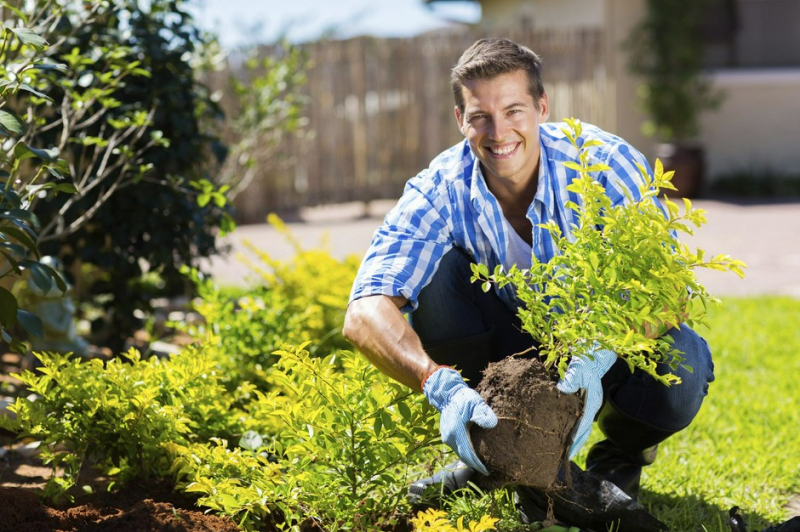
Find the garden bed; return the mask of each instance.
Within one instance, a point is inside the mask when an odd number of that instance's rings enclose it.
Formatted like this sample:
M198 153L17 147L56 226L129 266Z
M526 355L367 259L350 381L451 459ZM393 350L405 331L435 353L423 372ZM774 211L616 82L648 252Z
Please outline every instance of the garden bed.
M99 531L131 532L150 531L191 532L238 532L238 528L232 520L207 514L194 506L194 502L171 491L167 488L155 485L145 486L130 486L118 492L102 492L84 496L68 506L59 507L45 505L33 490L16 487L0 487L0 505L4 509L0 517L0 531L29 532L66 532Z
M50 476L52 469L43 464L34 449L18 441L15 436L7 433L0 433L0 509L0 532L67 532L100 531L131 532L150 531L191 532L235 532L239 530L233 520L203 513L192 498L173 492L170 486L153 483L127 486L124 490L107 492L103 479L94 478L86 482L93 487L93 493L81 495L74 503L59 506L45 504L38 494ZM17 390L19 382L8 374L19 371L20 356L8 353L0 357L0 384L5 391Z

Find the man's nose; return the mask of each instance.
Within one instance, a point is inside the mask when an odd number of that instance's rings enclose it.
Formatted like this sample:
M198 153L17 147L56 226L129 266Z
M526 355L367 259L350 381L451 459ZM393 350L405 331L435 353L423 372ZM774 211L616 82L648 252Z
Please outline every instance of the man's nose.
M496 117L491 123L489 134L490 139L494 141L500 141L505 139L509 131L509 127L505 120L500 117Z

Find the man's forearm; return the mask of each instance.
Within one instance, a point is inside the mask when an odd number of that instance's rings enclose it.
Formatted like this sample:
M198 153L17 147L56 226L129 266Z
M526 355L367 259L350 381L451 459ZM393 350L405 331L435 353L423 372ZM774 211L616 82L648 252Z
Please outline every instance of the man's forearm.
M343 332L345 338L357 348L379 369L385 374L417 391L421 390L421 383L424 377L437 366L425 352L419 338L402 314L399 309L403 302L399 299L395 300L386 296L378 295L365 297L351 302L347 310Z

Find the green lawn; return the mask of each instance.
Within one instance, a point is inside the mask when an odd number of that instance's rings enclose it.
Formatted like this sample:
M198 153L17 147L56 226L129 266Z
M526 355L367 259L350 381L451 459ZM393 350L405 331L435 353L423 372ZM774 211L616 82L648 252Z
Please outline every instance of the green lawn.
M722 307L709 308L709 329L699 330L710 344L714 357L716 378L698 416L690 427L661 444L657 462L644 470L640 502L674 532L730 532L728 509L738 505L752 532L786 520L792 515L784 507L794 494L800 495L800 440L797 429L800 423L800 300L776 297L723 299ZM468 497L456 497L449 509L451 519L462 514L473 520L485 513L501 518L497 530L518 532L523 529L508 498L497 492L484 496L478 505ZM596 427L589 441L576 460L582 467L588 448L603 436Z
M729 532L726 510L735 505L740 506L752 532L790 517L784 507L795 493L800 493L800 439L797 434L800 420L800 300L775 297L742 299L724 298L722 307L710 310L710 330L701 332L709 342L714 356L716 378L697 418L690 427L662 444L659 457L655 464L645 470L641 502L674 531L706 531Z

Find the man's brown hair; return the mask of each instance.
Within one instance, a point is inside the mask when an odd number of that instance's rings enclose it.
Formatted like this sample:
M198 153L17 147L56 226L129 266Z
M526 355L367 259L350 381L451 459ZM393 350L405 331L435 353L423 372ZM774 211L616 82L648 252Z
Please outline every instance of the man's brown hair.
M451 85L456 105L463 116L465 104L462 89L465 82L471 80L490 79L502 74L510 73L521 70L526 72L528 79L528 92L533 97L535 105L539 109L539 103L544 94L541 72L542 68L542 62L539 56L530 49L507 39L479 39L463 53L451 73Z

